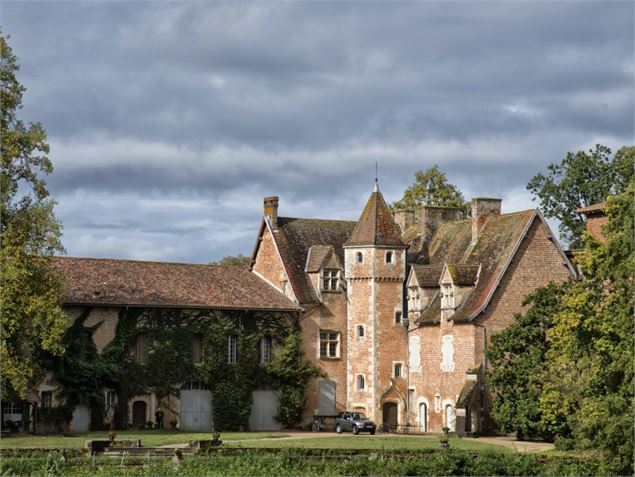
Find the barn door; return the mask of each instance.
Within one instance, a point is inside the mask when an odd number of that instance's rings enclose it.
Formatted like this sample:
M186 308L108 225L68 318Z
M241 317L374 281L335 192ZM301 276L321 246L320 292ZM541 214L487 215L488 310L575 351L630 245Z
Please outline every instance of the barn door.
M336 382L329 380L323 379L318 382L318 414L321 416L336 416Z
M90 411L88 407L84 405L77 405L73 411L72 420L70 426L70 430L76 432L85 432L89 430L90 422Z
M279 399L275 392L270 390L260 390L252 392L252 408L249 420L249 429L252 431L259 431L280 430L280 424L276 421L275 417L278 413L279 407Z
M212 394L203 383L197 382L187 382L181 387L180 402L180 428L193 430L200 429L211 429L213 424L212 415Z

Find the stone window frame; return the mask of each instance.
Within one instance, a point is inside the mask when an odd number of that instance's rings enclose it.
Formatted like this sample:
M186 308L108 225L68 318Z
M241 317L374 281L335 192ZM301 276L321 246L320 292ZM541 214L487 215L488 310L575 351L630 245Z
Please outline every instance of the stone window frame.
M365 377L363 374L359 374L357 375L356 376L356 390L359 392L363 392L366 390L365 385Z
M364 259L363 253L361 251L357 251L359 252L356 252L356 263L360 264L363 263Z
M318 332L318 359L340 359L341 335L340 331L334 330L320 329Z
M455 292L454 285L450 282L445 282L441 284L441 310L451 310L455 309Z
M192 335L192 364L201 364L203 356L203 335L199 333Z
M118 400L118 397L116 391L108 389L104 391L104 402L106 409L110 408L114 408L117 404Z
M404 378L405 376L404 363L401 361L393 361L392 366L392 374L393 378ZM398 375L397 371L399 371Z
M356 337L358 340L362 340L365 336L365 329L363 325L357 325L356 328Z
M420 311L421 309L420 287L416 286L409 286L408 289L408 300L411 307L412 311Z
M409 372L417 372L417 373L421 371L421 343L422 341L420 336L416 335L408 335L408 364ZM412 342L416 342L419 344L415 347L417 348L418 366L414 366L414 353L412 352L411 345Z
M390 250L387 250L385 253L385 264L392 265L396 264L395 263L395 255L394 251Z
M404 321L404 317L403 310L396 308L394 311L394 320L393 325L403 326Z
M450 334L442 335L441 346L441 354L442 358L441 363L441 370L444 372L453 372L455 368L455 362L454 357L455 351L454 335ZM448 355L446 350L451 350L451 355Z
M228 335L228 341L227 339L228 346L227 353L228 351L227 358L227 364L237 364L237 355L238 339L237 335L231 334L233 335Z
M260 364L269 364L272 362L273 352L273 339L271 335L265 335L261 337L259 351L259 360Z
M51 390L44 390L40 392L41 400L41 407L44 408L50 408L52 407L53 395L53 391Z
M335 293L340 292L341 270L336 268L323 268L320 272L320 288L322 292L326 292Z
M145 364L147 360L147 334L142 332L136 334L136 337L134 351L134 357L136 362L140 364Z

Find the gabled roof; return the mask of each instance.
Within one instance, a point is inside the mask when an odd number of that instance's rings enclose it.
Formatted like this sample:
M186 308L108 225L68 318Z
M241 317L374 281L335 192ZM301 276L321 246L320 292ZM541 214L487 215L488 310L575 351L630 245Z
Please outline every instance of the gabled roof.
M444 266L430 265L412 265L412 272L415 276L420 288L438 288L441 275L444 269Z
M479 265L469 265L446 263L446 267L454 285L463 286L470 286L474 285L477 279L479 269Z
M401 232L400 228L394 221L391 213L382 195L377 186L376 186L369 198L358 222L352 234L344 246L366 246L370 245L391 246L406 246L401 238Z
M305 270L310 247L325 245L332 247L338 262L344 264L344 252L342 246L351 234L355 226L355 222L335 220L302 219L278 217L278 230L272 233L295 295L300 304L320 303L309 277Z
M109 259L54 257L53 264L65 276L64 304L69 305L171 307L179 308L290 311L300 311L299 307L276 289L249 271L247 267L232 265L212 265Z
M337 259L333 245L314 245L309 248L305 270L307 272L312 273L319 272L321 269L330 264L334 266L328 268L335 268L335 265L341 267L341 265Z

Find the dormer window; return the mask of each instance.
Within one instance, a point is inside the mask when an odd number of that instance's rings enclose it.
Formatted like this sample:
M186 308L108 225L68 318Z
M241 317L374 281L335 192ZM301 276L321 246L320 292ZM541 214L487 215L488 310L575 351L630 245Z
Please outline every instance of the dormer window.
M322 269L322 291L336 292L339 291L339 279L340 271L337 269Z
M356 252L356 262L359 263L363 263L363 253L361 252Z
M441 300L441 309L455 309L455 303L454 286L450 283L443 283L441 286L441 291L442 295Z
M394 252L392 251L387 251L385 255L385 263L388 264L392 264L394 260Z
M419 311L421 308L420 297L419 292L419 288L415 286L416 287L409 287L409 295L408 293L409 303L410 309L414 311Z

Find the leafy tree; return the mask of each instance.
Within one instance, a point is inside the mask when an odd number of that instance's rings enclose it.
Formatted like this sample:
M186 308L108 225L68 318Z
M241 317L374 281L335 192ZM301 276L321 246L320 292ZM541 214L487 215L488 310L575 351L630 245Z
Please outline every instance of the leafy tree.
M469 204L466 203L462 194L458 188L448 182L445 174L440 171L437 165L435 165L426 171L417 171L415 174L415 182L405 190L404 195L399 201L394 202L391 206L394 209L413 209L418 206L425 205L455 207L463 209L465 216L469 211Z
M547 331L552 326L552 318L560 310L560 301L566 287L551 283L547 286L536 290L525 299L524 304L530 306L524 315L516 314L514 323L492 338L490 347L487 352L487 358L489 363L487 380L489 389L495 396L491 413L503 432L516 432L519 439L528 438L536 438L553 439L556 430L545 426L542 419L539 401L542 394L543 369L546 352L548 348Z
M251 263L251 257L246 256L239 254L235 256L230 255L223 257L220 261L216 262L212 262L213 264L224 265L236 265L248 267Z
M633 176L633 169L635 161L635 146L623 147L611 158L611 150L607 147L597 144L595 148L588 151L568 152L565 158L558 164L549 164L547 176L539 173L530 180L527 187L540 201L540 205L546 217L560 220L559 231L571 248L580 248L585 227L583 217L576 213L575 209L602 202L610 195L616 195L622 192Z
M60 278L52 271L50 264L52 254L63 251L60 240L61 226L53 213L54 201L50 200L42 174L51 174L52 164L46 155L49 151L45 131L40 123L26 124L16 116L22 105L22 96L25 90L15 77L20 65L0 30L0 97L2 106L0 120L0 240L1 278L0 303L1 309L0 330L1 334L0 357L2 364L0 383L3 398L25 398L28 391L41 379L43 372L37 357L43 350L57 355L63 352L61 341L67 319L60 306L62 285Z

